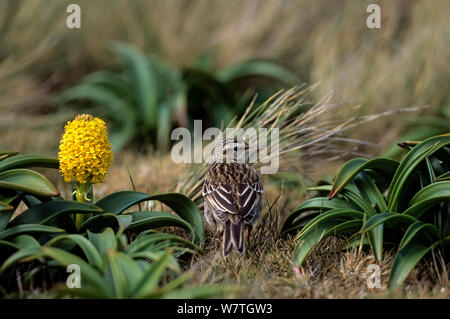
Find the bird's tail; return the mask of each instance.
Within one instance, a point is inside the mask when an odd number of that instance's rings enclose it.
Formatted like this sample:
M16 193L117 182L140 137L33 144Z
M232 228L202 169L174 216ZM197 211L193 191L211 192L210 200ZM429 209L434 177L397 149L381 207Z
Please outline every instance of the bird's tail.
M229 255L232 251L234 247L240 254L244 253L245 249L244 232L244 222L240 220L235 224L231 221L227 221L225 225L224 235L223 242L223 252L224 256Z

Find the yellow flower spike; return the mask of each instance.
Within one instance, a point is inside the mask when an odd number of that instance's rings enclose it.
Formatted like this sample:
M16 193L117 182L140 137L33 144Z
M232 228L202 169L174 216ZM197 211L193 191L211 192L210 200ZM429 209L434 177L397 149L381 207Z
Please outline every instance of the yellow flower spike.
M92 184L103 182L113 159L111 147L108 137L106 126L104 121L89 114L80 114L72 121L68 121L64 128L64 133L60 142L58 157L60 164L60 170L66 182L72 182L75 190L73 194L78 202L88 202L93 200L88 198L89 190ZM82 214L77 214L75 222L79 229L85 218L89 217Z
M67 122L64 128L64 133L61 140L59 149L58 158L60 162L60 170L66 182L74 181L80 184L89 183L93 184L103 182L107 173L108 169L112 162L113 156L105 123L104 121L89 114L80 114L72 121Z

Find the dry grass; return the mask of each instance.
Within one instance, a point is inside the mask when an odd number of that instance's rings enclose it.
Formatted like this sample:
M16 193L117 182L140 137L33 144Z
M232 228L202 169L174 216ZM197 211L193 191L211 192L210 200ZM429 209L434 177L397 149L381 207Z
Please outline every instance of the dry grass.
M393 256L392 252L386 252L381 265L381 288L367 288L367 276L373 273L368 270L368 265L376 263L374 257L368 252L364 251L359 255L357 249L342 251L338 248L343 241L333 237L318 246L307 259L303 267L299 269L291 263L291 254L294 244L291 238L283 239L274 239L261 246L255 247L243 256L234 254L227 258L223 258L217 237L209 237L209 246L206 250L207 254L198 258L190 268L195 272L192 284L211 283L237 284L245 288L244 293L228 297L255 298L390 298L449 298L448 281L448 270L440 275L440 279L433 278L433 272L430 268L431 263L423 264L410 275L403 288L391 294L387 287L389 270L392 264Z

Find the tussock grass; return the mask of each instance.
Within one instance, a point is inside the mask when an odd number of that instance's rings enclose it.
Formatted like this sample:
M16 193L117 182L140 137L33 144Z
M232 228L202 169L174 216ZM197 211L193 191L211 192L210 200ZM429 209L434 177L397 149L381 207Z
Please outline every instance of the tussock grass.
M403 108L372 115L359 116L354 114L354 110L359 108L343 104L330 103L331 95L329 94L315 103L310 96L317 85L308 86L303 85L280 91L260 105L250 104L242 117L233 119L222 131L225 137L227 128L235 129L238 136L242 137L244 133L236 131L240 129L246 130L250 128L267 128L267 143L264 147L258 144L258 161L254 167L259 167L271 160L277 160L279 164L279 171L296 172L306 174L322 164L351 156L370 157L365 153L360 151L361 146L373 146L372 144L361 140L348 138L346 136L350 130L361 127L365 124L393 114L418 111L421 107L411 108ZM207 157L203 164L194 166L194 168L187 177L179 181L175 187L175 191L184 193L195 201L201 199L201 189L209 160ZM279 129L279 143L274 148L271 144L271 131L275 128Z

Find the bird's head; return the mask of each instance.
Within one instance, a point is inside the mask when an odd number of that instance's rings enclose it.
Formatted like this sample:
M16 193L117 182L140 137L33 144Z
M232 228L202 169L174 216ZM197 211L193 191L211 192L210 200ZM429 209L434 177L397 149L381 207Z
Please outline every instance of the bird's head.
M249 147L248 143L242 139L236 137L234 138L221 139L217 144L212 155L211 161L210 163L247 163L249 162L250 153L254 148Z

